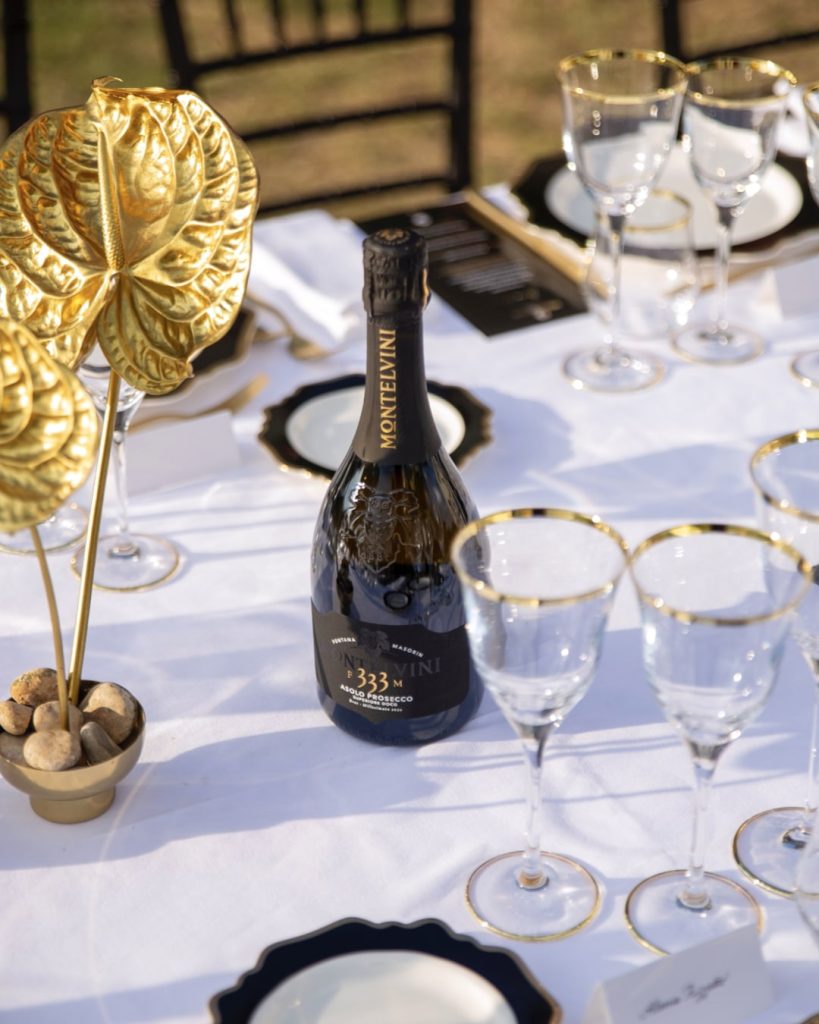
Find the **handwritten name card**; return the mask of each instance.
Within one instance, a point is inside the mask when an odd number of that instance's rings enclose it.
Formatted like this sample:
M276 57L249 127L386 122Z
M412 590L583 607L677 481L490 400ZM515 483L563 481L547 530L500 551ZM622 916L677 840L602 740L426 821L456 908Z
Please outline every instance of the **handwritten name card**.
M748 926L711 941L661 959L603 983L595 987L582 1024L692 1024L738 1024L770 1005L773 1000L772 986L754 926Z

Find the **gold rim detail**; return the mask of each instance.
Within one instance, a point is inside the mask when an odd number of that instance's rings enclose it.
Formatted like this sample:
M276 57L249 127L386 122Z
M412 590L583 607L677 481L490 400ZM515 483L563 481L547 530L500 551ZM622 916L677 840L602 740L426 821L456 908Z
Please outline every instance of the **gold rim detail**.
M512 603L525 607L562 607L606 596L614 590L628 562L629 550L625 541L619 533L596 515L587 515L570 510L558 508L522 508L497 512L468 523L458 531L453 540L451 551L456 572L461 582L490 600L500 603ZM573 522L596 529L610 538L620 549L623 558L621 569L603 585L590 591L558 598L543 598L509 594L498 591L464 571L458 563L458 556L464 544L488 526L517 519L531 519L536 518L552 519Z
M683 207L684 211L677 219L665 223L654 225L639 225L630 220L624 226L624 233L629 235L638 234L658 233L676 230L682 228L691 223L693 210L691 203L683 196L669 189L651 189L647 202L652 198L660 198L670 200Z
M617 50L609 49L595 49L563 58L557 64L556 75L561 85L574 95L584 97L604 104L608 103L627 104L645 101L649 97L665 98L684 93L687 85L687 70L685 65L675 57L661 51L634 49ZM601 62L612 63L618 60L629 60L671 69L678 73L678 81L671 85L658 87L638 94L609 94L572 84L568 79L569 72L574 68L590 65Z
M652 875L644 879L633 888L626 899L624 913L627 929L638 943L652 952L662 955L670 955L668 951L654 944L643 935L632 921L631 912L631 905L639 890L647 884L662 878L678 875L683 878L685 871L680 869L675 869ZM763 931L764 919L761 907L753 895L740 885L723 875L711 872L704 872L705 878L713 878L731 887L745 898L755 913L756 921L756 929L759 934Z
M750 97L743 99L730 99L703 92L693 87L690 82L695 76L703 73L740 68L766 76L774 81L784 81L792 88L796 86L798 80L791 72L772 61L758 58L720 57L709 61L695 62L686 65L688 80L687 98L692 100L701 106L709 106L729 109L747 106L750 102L755 105L780 104L785 102L788 94Z
M638 545L629 558L629 567L638 596L643 603L662 613L687 624L735 627L773 620L790 612L798 605L812 581L812 571L810 563L793 547L778 537L753 528L730 524L700 523L676 526L659 532L647 538ZM766 614L740 617L707 615L682 610L669 605L664 599L650 593L641 586L636 577L634 566L637 560L647 551L671 538L701 535L707 533L720 533L757 540L770 546L791 558L797 570L803 576L803 585L798 594L790 601Z
M819 441L819 428L802 428L798 430L771 440L760 446L752 455L750 461L750 470L753 484L762 500L767 504L785 513L819 524L819 513L809 511L794 505L786 499L773 496L759 479L757 470L759 465L768 457L794 445Z
M530 936L508 931L492 924L478 912L469 897L469 888L473 878L485 868L509 857L523 856L524 851L514 851L494 856L476 867L470 875L464 891L464 896L468 909L480 924L495 934L513 940L529 942L546 942L557 941L575 934L587 926L597 916L602 904L602 896L599 884L591 873L574 859L551 852L539 851L547 857L567 865L590 881L594 892L594 901L588 914L579 923L568 929L548 935Z
M735 861L745 877L767 892L790 899L794 899L796 891L782 888L766 881L756 874L752 870L741 858L739 852L739 843L741 835L756 822L764 817L777 813L791 811L798 813L804 813L804 808L794 807L777 807L760 812L747 819L737 830L734 836L732 844L732 851Z
M132 537L149 536L154 542L161 542L174 557L173 563L165 573L159 578L143 584L124 586L110 586L94 581L92 586L98 590L116 593L134 593L150 590L166 582L175 576L181 566L181 556L174 544L166 539L152 535L133 534ZM71 558L70 565L73 574L80 580L82 575L82 563L76 552Z

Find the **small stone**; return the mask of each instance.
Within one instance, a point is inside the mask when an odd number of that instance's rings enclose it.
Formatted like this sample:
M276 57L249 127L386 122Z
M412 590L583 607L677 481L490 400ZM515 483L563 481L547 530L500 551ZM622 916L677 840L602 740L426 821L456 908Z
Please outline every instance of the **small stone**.
M17 736L7 733L2 733L0 736L0 756L15 764L22 765L26 764L23 754L23 748L25 743L26 737L22 736Z
M34 710L32 720L33 728L37 731L46 731L60 729L60 706L59 701L50 701L40 705ZM83 712L70 702L68 708L68 720L69 730L73 732L79 732L84 720Z
M53 669L47 668L39 668L24 672L14 680L11 686L11 696L16 702L34 707L51 700L56 700L58 696L57 675Z
M94 721L87 721L80 730L80 738L82 747L89 764L96 764L109 760L122 752L122 748L113 742L103 727Z
M79 737L71 732L59 730L51 730L30 734L25 741L23 755L27 764L33 768L48 771L60 771L73 767L81 756L81 747Z
M101 725L115 743L121 744L129 737L135 725L137 713L137 703L131 694L122 687L114 683L98 683L87 695L80 706L85 714L86 721L94 721Z
M28 729L32 716L32 709L27 705L17 703L11 700L0 701L0 727L8 733L18 736L23 735Z

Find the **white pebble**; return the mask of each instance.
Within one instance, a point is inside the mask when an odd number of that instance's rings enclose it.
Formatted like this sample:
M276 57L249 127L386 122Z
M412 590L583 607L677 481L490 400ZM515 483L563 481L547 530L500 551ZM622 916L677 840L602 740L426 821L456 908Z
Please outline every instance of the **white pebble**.
M48 731L62 728L60 721L60 708L59 701L50 701L38 706L34 711L32 720L34 730L39 731ZM68 721L69 731L78 732L84 721L83 713L75 705L68 703Z
M106 761L122 753L122 749L113 741L99 723L92 721L84 723L80 731L80 738L83 750L89 763L94 764Z
M23 754L23 749L25 742L25 737L21 736L16 736L3 732L0 736L0 756L15 764L22 765L26 764Z
M32 707L10 700L0 701L0 728L16 736L22 736L27 730L32 718Z
M41 732L36 732L28 736L24 744L23 755L27 764L33 768L48 771L61 771L75 766L81 755L81 745L77 735L67 731L52 730Z
M38 668L24 672L14 680L11 686L11 697L18 703L36 706L47 701L56 700L58 696L57 679L56 670L49 668Z
M116 744L121 744L129 737L135 725L137 713L137 703L131 694L122 687L114 683L99 683L88 693L80 706L85 714L86 721L96 721Z

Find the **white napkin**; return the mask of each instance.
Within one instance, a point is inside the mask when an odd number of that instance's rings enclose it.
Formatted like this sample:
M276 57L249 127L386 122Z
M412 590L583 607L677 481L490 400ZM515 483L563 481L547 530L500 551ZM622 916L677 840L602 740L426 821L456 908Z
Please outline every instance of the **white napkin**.
M779 151L794 157L807 157L810 143L808 131L807 117L802 100L803 89L797 86L789 94L784 115L781 120L778 131L777 139Z
M363 337L364 321L361 299L363 280L361 247L363 234L351 221L338 219L321 210L310 210L289 215L256 220L253 233L253 250L247 293L248 303L255 309L260 328L280 333L285 325L273 310L278 310L295 331L330 350L340 348L355 337Z

